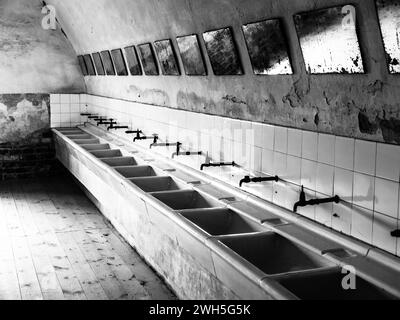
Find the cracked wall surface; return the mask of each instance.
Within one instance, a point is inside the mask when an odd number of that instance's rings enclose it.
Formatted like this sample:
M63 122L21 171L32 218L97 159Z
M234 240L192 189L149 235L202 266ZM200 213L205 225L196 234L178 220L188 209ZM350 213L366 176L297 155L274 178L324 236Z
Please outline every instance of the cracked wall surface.
M333 6L348 5L350 1L336 0L327 1L309 0L298 1L286 0L167 0L163 1L151 0L117 0L111 2L107 0L50 0L58 9L59 17L71 39L72 43L79 54L90 53L106 49L112 49L170 38L192 34L201 34L206 31L231 26L234 32L245 75L217 77L211 74L204 77L113 77L86 77L88 93L138 102L279 125L400 145L400 77L389 74L374 0L357 0L350 2L357 7L357 20L359 39L366 74L352 75L347 74L307 75L293 19L293 14ZM280 16L287 34L294 75L270 76L255 76L253 72L241 28L243 24ZM206 56L207 69L211 70L210 61ZM205 53L205 46L201 41L201 48ZM182 61L178 62L183 71Z
M47 94L5 94L0 96L0 145L7 143L10 144L24 144L35 143L42 135L42 134L50 129L50 120L49 116L50 104L50 96Z

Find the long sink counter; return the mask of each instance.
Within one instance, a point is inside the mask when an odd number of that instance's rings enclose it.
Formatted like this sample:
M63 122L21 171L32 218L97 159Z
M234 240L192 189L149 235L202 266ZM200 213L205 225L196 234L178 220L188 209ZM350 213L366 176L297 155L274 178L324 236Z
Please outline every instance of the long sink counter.
M89 124L87 127L54 129L57 157L80 183L87 194L105 216L127 240L167 282L181 299L302 299L400 299L400 260L374 248L311 222L293 213L264 201L154 153L150 150ZM342 285L347 270L355 272L356 288L347 290Z

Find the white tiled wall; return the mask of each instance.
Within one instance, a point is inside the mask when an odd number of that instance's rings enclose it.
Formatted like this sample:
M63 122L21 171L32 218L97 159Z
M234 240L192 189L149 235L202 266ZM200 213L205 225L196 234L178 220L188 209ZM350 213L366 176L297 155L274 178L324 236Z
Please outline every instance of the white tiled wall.
M204 152L213 162L234 161L244 167L234 169L227 167L206 169L210 174L237 186L239 181L247 174L255 176L278 175L284 180L277 183L268 183L245 185L245 190L267 200L292 210L294 204L299 198L300 185L304 185L308 197L330 197L338 194L345 202L315 207L300 208L299 213L338 231L355 237L397 255L400 253L400 241L389 234L400 226L399 214L400 206L399 186L400 178L400 146L364 141L324 134L280 127L152 106L89 95L85 96L80 95L79 102L83 111L87 103L89 112L116 119L119 123L143 130L145 134L159 133L161 141L182 142L185 149ZM55 124L76 124L68 118L59 120L58 115L63 115L63 110L70 110L71 117L78 108L71 106L78 103L77 97L54 97ZM206 157L179 157L178 160L198 169ZM173 149L156 148L155 151L168 155L172 155ZM126 134L121 130L120 135Z
M63 127L73 127L82 124L85 119L79 115L86 110L86 101L87 95L83 94L50 94L50 102L51 126L52 128Z

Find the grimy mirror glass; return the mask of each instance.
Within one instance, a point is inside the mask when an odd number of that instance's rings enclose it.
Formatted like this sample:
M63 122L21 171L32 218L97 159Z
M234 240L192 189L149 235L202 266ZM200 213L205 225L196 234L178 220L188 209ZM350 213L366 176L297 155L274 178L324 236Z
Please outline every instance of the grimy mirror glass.
M185 70L186 75L194 75L192 76L198 75L202 76L206 75L206 70L203 57L200 48L198 40L197 35L188 35L190 36L178 37L177 41L182 60Z
M135 46L125 47L125 54L129 68L131 75L142 75L142 72L137 53Z
M100 53L94 53L92 54L96 69L99 76L104 76L105 74L105 73L102 61L101 60Z
M154 53L153 49L150 43L149 43L138 46L141 57L143 68L145 75L153 75L151 76L159 75L159 73Z
M95 68L93 63L92 58L90 54L86 54L88 55L84 55L84 60L87 68L88 74L88 75L92 76L96 76L96 73Z
M154 44L163 74L166 75L176 76L180 75L175 53L172 44L171 40L167 39L168 40L163 40L155 42Z
M390 73L400 73L400 5L400 0L377 0L377 6L379 18L380 25L384 42L389 69Z
M281 21L278 19L273 19L249 24L243 26L243 30L247 45L253 68L255 74L260 75L268 75L293 74L288 51L287 41L282 28Z
M224 75L242 75L243 71L241 63L236 46L234 41L232 32L231 28L225 28L219 30L211 31L204 33L203 36L212 67L215 75L221 76Z
M351 74L358 73L364 73L364 68L356 28L356 8L351 5L346 5L297 14L294 18L307 70L310 73L320 74L331 73Z
M113 76L115 75L115 71L114 66L112 61L110 52L106 50L101 52L101 57L105 71L108 76Z
M120 76L126 76L129 74L128 73L124 57L121 49L116 49L111 51L112 59L113 59L117 75Z

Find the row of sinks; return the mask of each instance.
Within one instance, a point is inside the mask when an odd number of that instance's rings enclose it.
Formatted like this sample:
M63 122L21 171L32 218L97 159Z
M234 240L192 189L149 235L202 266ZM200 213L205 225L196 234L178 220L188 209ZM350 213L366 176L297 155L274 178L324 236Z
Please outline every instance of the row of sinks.
M114 149L108 144L102 142L97 138L79 129L62 129L58 131L110 167L122 177L145 193L169 208L171 212L177 213L203 235L205 240L212 239L214 244L214 250L222 256L227 255L244 264L256 268L278 284L285 291L300 299L389 299L393 297L362 279L357 280L357 290L343 290L342 285L343 275L340 268L330 260L298 244L275 232L265 224L258 223L231 208L224 202L200 191L195 186L184 182L174 176L174 170L166 171L150 165L139 157L127 156L119 149ZM277 223L285 224L286 222L276 217Z

